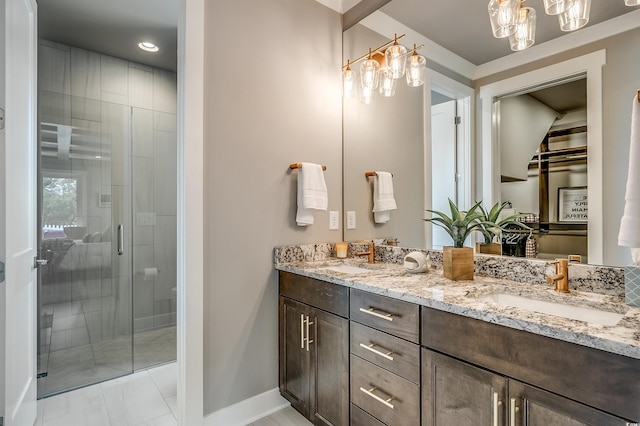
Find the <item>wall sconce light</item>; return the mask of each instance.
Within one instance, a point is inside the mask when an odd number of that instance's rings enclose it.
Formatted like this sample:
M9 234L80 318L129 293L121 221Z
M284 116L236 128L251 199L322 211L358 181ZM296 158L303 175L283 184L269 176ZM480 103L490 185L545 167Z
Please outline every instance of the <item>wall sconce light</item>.
M563 13L558 15L559 19L560 27L562 31L573 31L583 27L588 23L591 3L591 0L572 0Z
M405 75L408 60L411 72L406 73L408 86L415 87L422 85L424 81L426 59L415 52L424 46L418 46L409 51L397 41L406 35L396 35L393 39L375 49L370 48L369 52L352 61L348 60L346 65L342 66L343 88L343 97L348 98L354 96L356 92L355 83L355 73L350 67L359 61L364 60L360 66L361 101L366 104L370 104L374 102L377 90L384 97L394 96L397 85L397 80Z
M535 34L536 14L534 9L530 7L522 7L523 0L490 0L488 7L489 16L494 37L499 38L509 37L511 49L515 51L523 50L533 45L535 41ZM546 15L558 15L561 31L572 31L582 28L588 23L589 19L591 0L542 0ZM626 5L640 5L640 0L625 0Z
M516 29L514 33L509 36L510 46L513 51L518 51L523 50L533 45L535 40L536 13L535 9L527 7L522 7L522 2L519 11L516 23Z
M408 87L418 87L424 84L426 77L426 59L422 56L417 54L417 50L415 44L414 45L413 54L409 57L408 62L408 69L406 75Z

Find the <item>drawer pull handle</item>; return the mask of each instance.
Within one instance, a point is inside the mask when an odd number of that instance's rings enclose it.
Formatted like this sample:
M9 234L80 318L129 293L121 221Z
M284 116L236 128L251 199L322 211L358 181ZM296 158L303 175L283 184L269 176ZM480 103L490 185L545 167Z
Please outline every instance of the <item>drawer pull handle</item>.
M499 406L501 406L503 402L499 400L499 396L498 392L494 392L493 395L493 424L494 426L498 426L499 424Z
M309 317L307 315L306 320L306 349L307 353L309 350L309 344L314 342L313 340L309 338L309 326L314 324L313 322L309 321Z
M378 396L373 393L378 388L374 387L368 390L362 387L360 387L360 391L361 391L367 395L388 407L392 409L394 409L394 405L390 402L395 398L393 397L386 399L386 400Z
M516 414L519 410L519 408L516 404L516 398L511 398L510 401L510 426L516 426Z
M388 360L392 361L395 359L391 356L394 352L393 351L389 351L386 353L384 353L373 348L377 345L373 344L367 345L363 343L360 343L360 347L361 347Z
M301 336L300 340L301 344L301 349L304 349L305 345L305 327L304 314L301 314L300 317L300 332Z
M366 308L360 308L359 311L382 319L384 319L389 321L393 321L393 315L389 313L385 313L382 311L380 311L384 313L375 312L375 308L364 309Z

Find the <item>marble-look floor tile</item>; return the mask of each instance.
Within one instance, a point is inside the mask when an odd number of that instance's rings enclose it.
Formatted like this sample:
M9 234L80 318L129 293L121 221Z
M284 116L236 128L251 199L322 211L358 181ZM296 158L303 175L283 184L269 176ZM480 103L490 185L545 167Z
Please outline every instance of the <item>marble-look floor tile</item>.
M176 418L178 417L177 396L177 395L165 399L165 401L169 407L174 417Z
M53 324L52 328L54 333L58 331L66 330L75 328L86 327L85 318L83 312L78 314L62 316L54 315Z
M155 330L147 331L134 334L134 369L138 370L169 362L176 361L176 325Z
M52 352L74 347L86 345L90 343L89 335L86 326L85 327L79 328L64 329L59 331L52 331L50 350Z
M99 426L103 425L108 426L112 424L108 416L102 391L99 386L95 385L51 397L44 400L43 415L43 426L62 425L94 425Z
M176 396L177 392L177 366L175 362L173 362L148 370L148 373L151 377L165 400L170 397Z
M293 408L289 406L266 417L252 423L247 426L310 426L312 424Z
M177 421L173 414L170 413L158 418L141 424L140 426L177 426Z
M161 394L148 373L146 371L137 373L112 381L106 382L101 385L108 413L113 424L135 426L158 418L171 413Z

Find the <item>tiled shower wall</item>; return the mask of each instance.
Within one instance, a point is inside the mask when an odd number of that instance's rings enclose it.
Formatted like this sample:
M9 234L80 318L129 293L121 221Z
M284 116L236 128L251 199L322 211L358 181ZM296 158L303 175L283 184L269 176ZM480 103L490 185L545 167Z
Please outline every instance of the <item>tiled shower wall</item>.
M77 220L87 227L87 233L104 232L112 223L124 223L126 251L124 256L117 256L105 262L109 255L104 253L103 265L113 263L110 273L102 272L98 279L70 282L71 291L59 292L60 288L42 288L43 303L59 303L70 294L71 302L103 299L94 305L102 308L101 339L110 338L107 334L123 335L130 333L130 301L124 300L133 283L134 331L142 331L175 324L176 248L176 116L177 102L176 73L41 39L39 47L39 103L40 121L66 124L94 130L104 138L108 137L112 162L102 165L101 174L87 172L86 213ZM112 194L111 213L106 215L95 200L99 193ZM145 277L144 268L158 268L158 275ZM133 261L133 276L127 274Z

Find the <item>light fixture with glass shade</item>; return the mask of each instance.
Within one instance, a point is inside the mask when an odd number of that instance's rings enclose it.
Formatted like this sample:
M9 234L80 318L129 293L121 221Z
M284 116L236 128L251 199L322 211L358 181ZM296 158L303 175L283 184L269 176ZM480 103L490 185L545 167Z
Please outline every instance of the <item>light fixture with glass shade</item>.
M379 75L380 80L379 85L379 91L382 96L386 97L390 97L394 96L396 89L397 81L394 77L394 70L390 67L385 67L380 70Z
M546 15L557 15L564 12L570 4L572 0L543 0Z
M394 40L393 45L392 45L386 49L385 54L386 65L392 70L393 78L396 79L404 77L406 60L407 58L407 49L401 45L397 43L398 37L395 33Z
M515 25L517 13L519 6L519 0L489 0L488 9L493 36L497 38L505 38L512 34L515 30Z
M351 98L355 96L357 91L356 77L354 71L350 68L350 63L348 60L346 68L343 72L343 96L346 98Z
M536 12L533 8L521 6L518 12L518 17L514 34L510 35L509 39L511 50L516 51L524 50L533 45L535 42Z
M375 49L370 48L369 52L354 60L347 60L347 64L342 66L343 90L343 98L353 97L358 91L360 101L366 104L372 104L376 97L376 92L385 97L393 97L396 91L398 79L406 75L408 87L416 87L422 85L425 79L426 61L424 57L417 55L416 51L425 45L420 45L408 51L406 47L398 44L398 40L406 36L396 34L393 39ZM360 67L360 84L361 88L356 90L356 74L352 68L358 61L363 61ZM408 65L411 69L407 70Z
M380 64L377 60L373 59L373 54L370 48L368 58L361 64L360 71L361 83L362 89L376 89L378 85L378 72L380 68Z
M417 54L417 49L414 44L413 54L408 58L407 63L408 61L406 75L407 83L409 87L417 87L423 85L425 81L426 77L426 59L422 56Z
M588 23L591 3L591 0L571 0L569 6L562 14L558 15L559 19L560 27L562 31L573 31L582 28Z
M640 0L625 0L625 5L628 6L639 6L640 4Z

